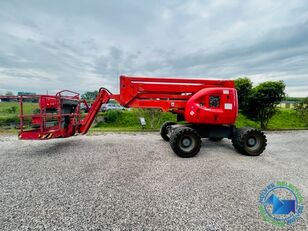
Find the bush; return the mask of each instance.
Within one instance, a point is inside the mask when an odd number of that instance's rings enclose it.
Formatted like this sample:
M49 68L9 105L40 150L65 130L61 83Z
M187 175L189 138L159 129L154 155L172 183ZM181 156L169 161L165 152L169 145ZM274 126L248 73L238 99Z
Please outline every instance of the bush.
M107 111L104 115L104 121L107 123L114 123L118 121L120 116L122 112L123 111L115 110L111 110Z
M162 111L159 109L139 109L141 110L136 110L138 117L144 117L146 121L146 127L153 129L157 127L161 124L162 118Z
M14 124L18 124L19 122L19 117L17 116L1 116L0 119L0 126L6 126L6 125L14 123Z
M10 114L16 114L17 110L17 106L13 106L9 108L8 107L7 112Z
M249 97L247 108L244 109L243 112L247 117L255 121L260 122L260 126L262 129L266 129L269 121L275 114L277 111L277 105L284 99L285 95L285 85L283 81L268 81L260 84L254 88L253 88L251 93Z
M146 121L146 129L159 129L163 122L168 121L176 121L176 115L170 113L166 113L156 109L130 109L132 110L120 111L111 110L104 113L100 113L99 116L105 118L94 126L97 128L101 127L118 128L132 128L137 129L141 128L140 117L144 117Z
M295 105L295 109L296 113L301 119L304 123L308 125L308 97L306 97L297 104Z

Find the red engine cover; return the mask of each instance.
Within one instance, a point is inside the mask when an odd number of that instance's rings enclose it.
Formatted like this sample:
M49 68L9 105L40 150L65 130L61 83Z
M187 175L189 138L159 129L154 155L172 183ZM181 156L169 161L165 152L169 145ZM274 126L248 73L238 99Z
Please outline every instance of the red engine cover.
M237 94L236 89L232 88L223 88L206 88L199 91L190 98L187 103L185 110L185 120L190 123L209 124L233 124L235 123L238 111L238 107Z

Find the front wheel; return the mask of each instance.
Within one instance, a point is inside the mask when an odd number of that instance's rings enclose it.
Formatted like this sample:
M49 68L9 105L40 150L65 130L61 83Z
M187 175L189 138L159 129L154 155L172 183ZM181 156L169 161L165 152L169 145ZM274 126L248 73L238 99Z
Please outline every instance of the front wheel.
M161 126L160 133L161 137L166 141L169 141L170 139L171 130L171 126L176 124L177 123L170 121L168 121L162 124L164 125Z
M193 129L189 127L177 127L179 128L175 128L170 137L170 145L172 149L177 155L181 157L186 158L194 157L200 151L201 143L201 138L197 132Z

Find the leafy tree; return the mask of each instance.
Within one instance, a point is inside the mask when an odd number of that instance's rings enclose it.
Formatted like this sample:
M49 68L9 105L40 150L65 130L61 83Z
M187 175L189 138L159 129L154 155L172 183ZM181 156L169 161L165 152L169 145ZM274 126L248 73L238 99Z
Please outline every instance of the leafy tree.
M254 88L252 90L248 100L248 105L244 112L250 119L260 122L261 129L266 129L269 121L271 117L275 114L277 110L277 106L285 97L285 85L283 81L268 81L260 84Z
M98 91L97 90L95 91L90 92L92 91L88 91L81 95L82 98L86 100L94 100L98 94Z
M236 90L237 88L238 97L239 109L241 110L245 110L246 107L247 109L250 93L251 95L252 86L252 82L249 78L245 77L241 78L239 78L235 80Z
M305 98L295 105L295 109L298 116L307 124L308 124L308 97Z

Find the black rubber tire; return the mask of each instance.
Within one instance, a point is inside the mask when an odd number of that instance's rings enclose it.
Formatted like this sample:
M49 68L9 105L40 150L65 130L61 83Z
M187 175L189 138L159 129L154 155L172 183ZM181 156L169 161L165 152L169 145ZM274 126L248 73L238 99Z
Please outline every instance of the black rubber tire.
M236 129L233 136L232 141L232 143L235 149L240 153L244 152L243 151L243 149L240 142L241 137L246 130L251 129L247 127L243 127L245 128L236 128Z
M170 139L170 135L168 134L172 132L169 132L169 128L171 125L175 125L177 123L170 121L168 121L164 123L163 124L160 129L160 134L162 138L166 141L169 141Z
M200 150L201 144L201 138L199 134L193 129L189 127L177 127L179 128L175 128L171 134L170 141L170 145L173 151L179 156L185 158L195 157Z
M222 140L224 138L220 137L210 137L209 140L213 142L218 142Z
M259 156L265 149L267 144L267 140L266 137L263 132L257 129L253 128L239 128L241 129L237 129L236 133L234 141L232 138L232 142L235 148L241 153L245 155L254 156Z

